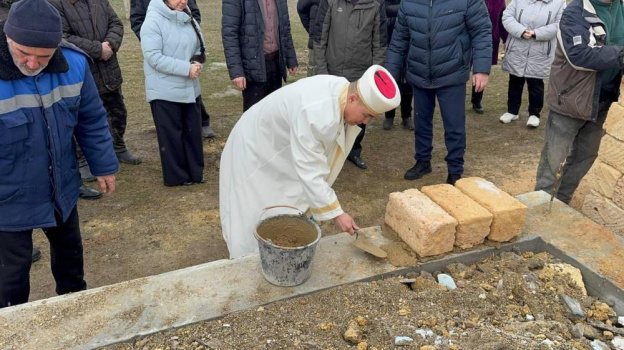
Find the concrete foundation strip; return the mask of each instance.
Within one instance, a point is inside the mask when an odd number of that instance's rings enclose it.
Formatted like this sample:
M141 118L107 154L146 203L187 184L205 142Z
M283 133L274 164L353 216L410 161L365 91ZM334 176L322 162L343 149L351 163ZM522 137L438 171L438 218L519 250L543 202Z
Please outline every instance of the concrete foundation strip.
M51 298L0 310L0 350L19 349L90 349L128 340L135 337L218 317L234 312L252 308L276 301L295 297L354 282L374 280L415 271L425 270L431 272L443 269L448 264L457 262L471 264L487 256L506 251L545 251L581 270L588 293L610 303L618 314L624 315L624 283L616 278L624 276L620 267L603 263L612 250L624 251L624 240L561 203L555 203L552 214L548 214L546 210L550 196L544 192L534 192L517 197L530 207L524 234L515 242L504 244L497 248L482 246L472 251L449 255L441 259L420 264L413 268L395 268L383 260L374 258L348 244L354 239L346 233L321 239L310 280L300 286L287 288L273 286L264 280L260 271L259 259L256 255L234 260L221 260L166 273L73 294ZM381 235L381 228L367 228L367 234L379 246L388 242ZM608 241L599 252L595 250L600 243L595 235L604 235ZM580 242L577 237L584 237L587 241Z

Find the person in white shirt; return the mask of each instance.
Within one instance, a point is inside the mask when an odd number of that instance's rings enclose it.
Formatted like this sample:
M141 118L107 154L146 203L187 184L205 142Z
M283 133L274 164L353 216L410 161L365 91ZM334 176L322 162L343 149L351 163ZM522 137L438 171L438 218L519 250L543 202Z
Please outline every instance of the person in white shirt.
M332 220L341 231L353 234L359 228L351 216L343 211L335 193L331 187L342 167L360 129L357 125L396 107L400 104L400 94L397 84L387 70L380 66L376 65L370 67L360 79L350 84L346 78L324 75L306 78L280 89L268 96L245 112L232 130L221 156L220 175L220 214L223 233L232 259L258 252L258 246L252 232L264 208L275 205L289 205L309 214L319 221Z

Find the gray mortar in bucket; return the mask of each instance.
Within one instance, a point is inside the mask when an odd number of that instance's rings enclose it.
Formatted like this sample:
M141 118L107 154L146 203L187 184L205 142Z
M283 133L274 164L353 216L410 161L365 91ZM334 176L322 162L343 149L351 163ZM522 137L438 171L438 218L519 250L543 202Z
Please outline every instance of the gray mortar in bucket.
M254 230L254 234L259 246L259 254L261 262L262 272L266 280L275 285L280 286L296 286L302 284L310 277L312 269L312 264L317 245L321 237L321 231L318 225L304 215L282 214L265 219L259 222ZM292 247L280 246L271 240L261 236L262 226L271 223L275 224L276 222L285 219L291 219L300 220L315 230L316 236L311 242L301 246ZM288 236L288 226L285 225L284 231L278 234Z

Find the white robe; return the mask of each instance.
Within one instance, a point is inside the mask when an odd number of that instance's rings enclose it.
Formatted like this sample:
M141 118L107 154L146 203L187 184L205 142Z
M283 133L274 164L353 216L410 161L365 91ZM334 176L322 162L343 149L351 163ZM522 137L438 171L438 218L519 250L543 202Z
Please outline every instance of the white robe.
M341 169L360 130L358 126L348 126L342 118L347 96L348 80L339 77L322 75L304 79L284 87L269 95L244 113L231 132L221 156L219 199L222 230L231 258L241 257L258 251L258 245L253 232L265 207L277 205L289 205L312 214L315 220L323 221L332 219L343 213L342 209L335 193L331 187Z

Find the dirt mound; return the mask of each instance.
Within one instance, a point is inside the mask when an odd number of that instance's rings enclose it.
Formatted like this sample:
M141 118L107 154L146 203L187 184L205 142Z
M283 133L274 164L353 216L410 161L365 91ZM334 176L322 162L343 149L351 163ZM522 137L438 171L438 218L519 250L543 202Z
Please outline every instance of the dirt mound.
M596 338L606 343L613 337L613 332L602 331L615 324L615 314L608 305L592 297L583 297L583 291L569 275L552 273L551 263L559 263L546 253L534 254L503 253L472 265L454 264L447 266L443 272L453 277L458 288L451 290L440 286L433 278L440 272L415 274L378 281L348 285L230 315L218 320L204 322L174 330L159 333L130 342L112 346L107 349L257 349L264 348L287 349L344 349L348 348L369 349L392 349L398 341L412 348L437 349L591 349L590 339ZM565 304L564 299L576 301L584 313L583 317L575 316ZM623 330L615 327L615 333Z

